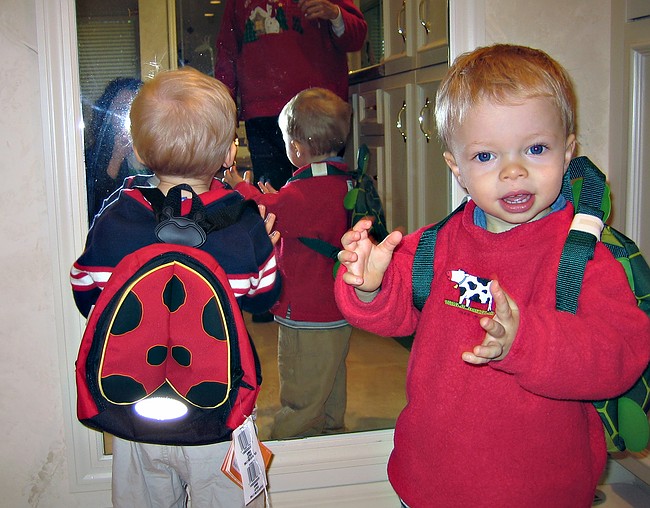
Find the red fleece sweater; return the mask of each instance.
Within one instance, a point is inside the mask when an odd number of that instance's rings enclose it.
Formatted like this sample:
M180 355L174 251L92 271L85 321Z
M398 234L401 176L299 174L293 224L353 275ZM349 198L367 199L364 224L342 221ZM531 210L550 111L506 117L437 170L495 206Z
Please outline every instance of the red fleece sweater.
M421 313L412 306L411 273L414 253L422 230L406 237L395 252L377 297L368 305L359 301L353 288L336 279L336 299L349 323L385 336L403 336L416 333L407 374L407 404L396 422L394 448L388 464L389 478L397 493L411 508L446 507L590 507L595 489L606 462L606 447L601 421L589 400L605 399L623 392L638 378L650 359L650 319L638 309L621 266L601 243L597 245L594 259L587 264L577 315L555 311L555 280L560 254L573 214L571 205L542 219L496 235L473 224L474 204L470 202L463 212L439 230L434 261L435 276L430 297ZM461 353L480 343L485 335L478 322L488 302L471 301L469 309L461 301L460 286L449 278L454 270L499 282L520 308L520 328L508 356L502 361L476 367L462 361Z
M348 98L348 76L347 53L361 49L367 32L367 25L360 11L351 0L330 0L340 8L345 30L340 38L333 34L330 21L320 20L308 21L300 9L298 1L272 2L265 0L228 0L224 13L217 43L217 58L215 77L225 83L235 95L239 94L242 119L277 116L285 104L300 91L312 87L320 87L332 90L347 102Z
M274 315L292 320L325 323L344 320L334 300L334 281L332 273L334 261L306 246L300 241L298 237L318 238L336 246L340 246L340 239L347 230L349 224L348 213L342 204L351 178L344 175L329 175L312 177L290 181L275 194L263 194L253 185L243 182L235 187L243 196L266 206L267 211L276 214L275 229L282 234L276 248L276 255L282 283L282 289L280 299L271 310ZM327 161L339 169L347 171L346 164ZM306 166L294 172L294 177L310 167Z

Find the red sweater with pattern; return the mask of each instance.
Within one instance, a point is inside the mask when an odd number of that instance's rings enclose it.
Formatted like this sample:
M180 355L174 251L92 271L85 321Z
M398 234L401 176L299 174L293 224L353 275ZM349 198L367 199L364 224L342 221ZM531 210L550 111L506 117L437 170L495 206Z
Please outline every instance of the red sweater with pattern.
M312 87L322 87L333 91L347 102L348 98L348 76L347 53L361 49L367 32L367 25L361 13L352 0L330 0L340 8L345 29L340 38L333 34L330 21L320 20L308 21L300 9L298 0L288 0L284 2L272 2L265 0L228 0L225 9L217 42L217 57L215 76L229 87L235 96L239 95L241 117L245 120L257 117L277 116L285 104L300 91Z
M491 233L473 223L474 204L470 201L463 213L455 216L438 232L431 293L421 313L412 305L411 276L414 254L422 230L406 236L395 252L375 300L362 304L351 287L341 281L342 269L336 282L336 301L350 324L387 336L415 335L407 373L407 403L396 424L393 450L388 465L389 478L396 492L411 508L444 507L590 507L595 488L606 463L606 445L601 421L590 401L618 395L634 384L650 359L650 320L637 306L622 267L602 244L597 244L594 259L587 264L577 315L555 311L556 274L563 244L573 216L572 206L500 234ZM488 311L489 301L478 298L465 302L455 272L461 271L482 279L497 280L520 308L520 328L507 358L477 367L461 360L461 353L482 342L484 334L478 320Z

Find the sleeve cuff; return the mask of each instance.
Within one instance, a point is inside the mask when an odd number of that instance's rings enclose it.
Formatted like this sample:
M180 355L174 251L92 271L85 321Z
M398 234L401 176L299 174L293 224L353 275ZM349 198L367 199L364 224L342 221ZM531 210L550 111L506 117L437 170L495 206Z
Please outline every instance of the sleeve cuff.
M345 30L345 26L340 8L337 5L338 11L338 16L330 21L332 26L332 30L334 34L338 37L342 36Z

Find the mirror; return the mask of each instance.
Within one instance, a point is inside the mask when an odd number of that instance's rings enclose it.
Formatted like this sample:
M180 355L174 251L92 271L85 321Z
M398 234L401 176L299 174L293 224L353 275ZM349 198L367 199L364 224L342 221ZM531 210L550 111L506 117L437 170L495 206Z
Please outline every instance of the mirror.
M88 195L89 221L107 194L120 185L125 176L147 170L137 164L132 154L128 129L128 110L139 84L159 70L188 65L212 75L215 56L213 49L226 0L114 0L110 3L99 0L77 0L76 5L80 87L81 91L86 178L86 191ZM348 360L348 399L345 431L350 432L392 428L399 413L405 404L405 377L410 345L409 341L378 337L363 331L354 330ZM254 323L247 314L247 323L261 359L264 379L258 403L258 425L261 439L267 439L274 413L279 409L277 362L277 328L275 323ZM381 0L362 1L362 8L368 17L372 17L375 35L366 46L364 54L350 55L362 65L374 65L383 54L383 42L381 38ZM240 168L250 166L244 130L239 128L240 146L237 163ZM110 438L105 449L110 454Z

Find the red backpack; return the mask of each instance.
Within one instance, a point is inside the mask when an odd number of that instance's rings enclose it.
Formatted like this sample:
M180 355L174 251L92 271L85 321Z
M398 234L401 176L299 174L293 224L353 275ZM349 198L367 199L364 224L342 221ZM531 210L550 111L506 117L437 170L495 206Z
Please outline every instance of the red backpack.
M80 421L87 426L129 440L168 445L200 445L224 441L252 413L261 384L260 363L226 274L212 255L198 248L211 230L227 227L238 219L247 203L224 208L218 217L207 217L199 198L186 185L171 189L166 198L156 189L141 189L161 218L155 233L162 242L144 247L125 257L115 268L90 315L81 343L76 364L77 414ZM193 196L190 216L180 217L180 189L189 189Z

